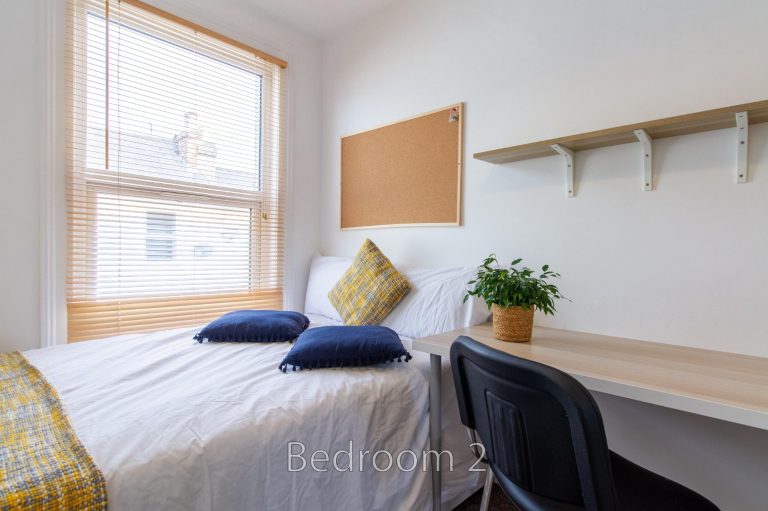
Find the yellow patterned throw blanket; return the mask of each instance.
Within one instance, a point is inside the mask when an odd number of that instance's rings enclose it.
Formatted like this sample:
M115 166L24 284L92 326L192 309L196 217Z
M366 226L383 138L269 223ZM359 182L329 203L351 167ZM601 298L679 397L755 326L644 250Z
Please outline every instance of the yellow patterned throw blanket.
M0 510L102 510L107 508L106 486L103 476L73 430L55 390L35 368L19 352L0 354Z

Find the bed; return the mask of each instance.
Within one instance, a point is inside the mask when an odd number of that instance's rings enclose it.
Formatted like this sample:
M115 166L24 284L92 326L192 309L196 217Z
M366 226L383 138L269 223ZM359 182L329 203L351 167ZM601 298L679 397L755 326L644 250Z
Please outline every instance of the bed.
M410 363L396 363L366 368L317 370L282 373L277 368L291 344L197 343L192 338L199 327L149 334L127 336L24 352L25 356L57 390L76 433L104 475L111 510L157 509L178 510L262 510L321 509L421 510L431 508L430 473L422 468L422 453L428 449L428 356L411 350L409 337L403 336L404 345L414 356ZM480 487L482 473L467 471L474 459L469 447L469 436L460 423L448 364L443 367L444 446L453 453L453 471L443 472L443 505L449 509ZM313 471L308 464L315 450L324 450L331 456L343 450L352 453L351 467L347 467L348 454L339 454L337 469L330 463L316 463L327 471ZM374 468L372 452L385 449L394 455L393 468L382 472ZM334 318L309 313L313 326L338 323ZM404 470L397 469L397 455L405 450L419 454L417 469L408 470L416 461L408 454L400 458ZM376 467L387 467L387 455L379 455ZM301 467L300 457L308 463L304 470L290 471Z

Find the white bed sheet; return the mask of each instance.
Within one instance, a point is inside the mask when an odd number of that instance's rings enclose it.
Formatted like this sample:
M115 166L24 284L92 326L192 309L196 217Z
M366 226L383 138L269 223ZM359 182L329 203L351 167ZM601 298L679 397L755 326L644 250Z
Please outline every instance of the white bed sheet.
M198 344L191 338L198 328L149 334L133 335L24 352L58 391L77 434L106 477L110 510L336 510L341 509L422 510L431 507L430 474L421 470L376 472L368 455L361 473L356 458L352 472L288 471L288 442L299 441L307 446L306 459L318 448L333 452L353 446L353 456L359 457L358 451L386 449L395 454L407 449L419 453L428 448L428 410L427 355L416 352L411 362L366 368L281 372L276 368L291 346L287 343L263 344L229 343ZM443 501L448 509L479 487L481 474L465 471L473 459L468 447L468 437L458 418L448 364L444 368L444 448L454 451L454 473L443 472ZM410 456L403 457L404 465L410 466ZM315 325L328 319L313 317ZM380 456L379 465L386 465L386 457ZM403 342L410 351L409 339Z

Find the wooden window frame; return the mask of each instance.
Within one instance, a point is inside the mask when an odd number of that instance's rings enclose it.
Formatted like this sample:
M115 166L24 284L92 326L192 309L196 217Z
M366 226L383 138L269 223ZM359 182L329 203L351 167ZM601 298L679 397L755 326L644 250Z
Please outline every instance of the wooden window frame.
M222 304L219 314L226 312L232 303L283 303L283 284L270 287L258 269L274 264L275 258L269 255L282 250L282 242L275 242L269 235L266 241L261 241L261 233L273 229L280 230L285 219L272 217L264 205L274 196L279 204L283 198L273 193L282 183L272 181L272 173L264 169L280 168L282 173L285 168L282 151L266 150L284 141L273 139L272 129L261 131L258 162L259 190L253 191L181 180L143 176L138 173L111 171L109 159L109 118L106 122L104 167L87 167L87 133L69 129L67 156L71 167L78 169L70 173L69 185L86 199L76 210L68 205L68 215L85 225L85 246L78 249L86 251L85 257L70 259L66 287L77 289L77 295L86 298L82 300L67 300L67 309L91 308L95 314L152 307L172 307L182 311L203 303L210 306L205 310L216 311L216 304ZM243 292L226 291L207 293L135 298L100 299L96 294L95 249L97 230L96 194L104 191L129 197L143 197L251 209L248 290ZM285 69L288 65L285 61L137 0L118 0L192 29ZM281 77L267 68L256 72L262 79L261 124L269 117L272 123L283 123L284 111ZM70 70L67 78L71 88L72 124L86 126L87 82L84 71ZM84 55L88 52L84 21L90 12L105 14L100 2L86 1L81 3L70 2L70 7L80 5L82 9L73 14L82 20L76 24L81 32L74 37L70 52ZM202 53L254 73L246 55L241 59L231 52L217 51L216 45L207 46ZM140 24L136 29L185 46L176 34L157 26L153 31ZM100 331L101 338L121 332L125 322ZM158 330L154 326L142 330L140 320L135 320L136 326L129 331L138 332ZM110 18L109 5L116 0L105 0L107 27L114 18ZM166 322L169 328L186 325L184 319L177 322ZM282 276L285 257L281 254L278 275ZM70 257L77 250L68 239ZM109 96L107 92L104 105L108 116ZM70 335L69 342L93 337L78 338ZM73 281L86 283L79 290ZM109 58L107 52L106 68L108 74ZM282 181L284 176L277 175L277 181Z

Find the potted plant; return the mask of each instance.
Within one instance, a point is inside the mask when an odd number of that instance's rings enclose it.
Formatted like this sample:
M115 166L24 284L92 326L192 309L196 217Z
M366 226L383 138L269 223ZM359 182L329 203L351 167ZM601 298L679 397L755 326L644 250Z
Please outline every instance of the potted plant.
M550 270L548 265L543 266L540 274L536 276L534 270L526 267L516 268L523 259L515 259L508 268L500 266L495 253L487 257L479 268L476 278L467 284L475 286L464 297L465 302L470 296L480 296L492 311L494 337L500 340L515 342L530 342L532 333L534 310L538 309L548 315L555 313L554 301L563 297L557 287L547 280L561 276Z

